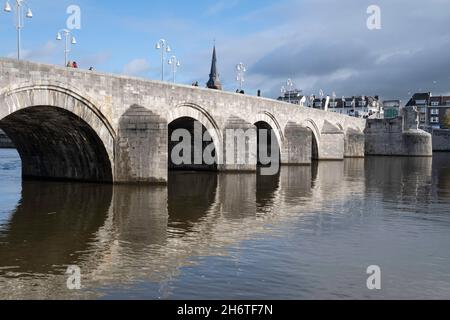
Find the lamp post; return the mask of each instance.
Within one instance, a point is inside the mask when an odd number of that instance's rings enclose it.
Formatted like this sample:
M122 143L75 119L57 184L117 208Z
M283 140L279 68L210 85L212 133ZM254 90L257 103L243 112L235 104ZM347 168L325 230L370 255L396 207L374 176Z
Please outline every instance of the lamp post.
M310 108L314 108L314 103L315 97L314 95L310 95L309 100L310 104Z
M287 91L287 90L285 86L282 86L281 89L281 93L283 96L283 102L286 95Z
M164 81L164 74L165 58L165 54L171 52L171 49L168 43L165 39L161 39L157 42L156 46L156 50L161 50L161 80Z
M26 12L25 17L30 19L34 16L31 10L28 6L25 0L14 0L16 4L14 8L16 16L17 41L17 57L19 61L21 57L21 30L23 29L24 25L24 18L23 11L24 5L26 8ZM7 13L12 13L13 9L8 0L7 0L4 7L4 11Z
M239 91L242 91L243 85L243 84L245 81L245 74L247 70L245 65L241 62L236 66L237 76L237 78L236 78L239 83Z
M332 94L333 107L335 112L336 112L336 98L337 96L335 91L333 91Z
M342 112L346 113L344 112L346 111L348 116L349 113L348 110L346 110L346 99L343 95L342 97L342 108L343 106Z
M286 86L282 86L281 91L282 94L284 94L288 93L288 100L290 104L291 102L291 93L293 89L294 85L293 81L290 79L288 79L286 83Z
M68 62L69 54L71 50L71 45L73 45L77 44L76 38L72 35L70 30L64 29L62 29L58 31L56 38L57 41L61 41L62 39L62 34L64 34L65 40L65 48L64 52L65 60L65 64L63 65L67 66Z
M178 60L176 56L172 56L168 61L168 64L172 66L173 78L173 83L177 82L176 81L176 74L177 70L181 65L180 61Z
M289 99L289 103L291 103L291 95L294 85L293 81L290 79L288 79L286 83L288 90Z
M356 112L355 108L356 102L355 97L353 97L352 104L352 109L353 115L354 117Z
M323 106L324 108L323 102L324 92L321 88L319 91L320 103L320 107L321 105L320 109L322 110Z
M368 114L368 108L370 107L366 106L366 97L364 96L361 97L362 107L362 112L363 114L366 113L366 109Z

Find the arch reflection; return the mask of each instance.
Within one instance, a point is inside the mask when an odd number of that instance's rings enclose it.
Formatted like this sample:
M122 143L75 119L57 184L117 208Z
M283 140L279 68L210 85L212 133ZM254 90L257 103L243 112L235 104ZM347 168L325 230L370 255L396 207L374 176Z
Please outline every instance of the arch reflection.
M27 181L22 184L22 198L10 218L0 230L0 270L12 270L19 273L53 273L58 267L72 263L76 263L84 252L94 240L95 234L104 223L111 205L113 188L109 185L64 183L43 183L31 181Z

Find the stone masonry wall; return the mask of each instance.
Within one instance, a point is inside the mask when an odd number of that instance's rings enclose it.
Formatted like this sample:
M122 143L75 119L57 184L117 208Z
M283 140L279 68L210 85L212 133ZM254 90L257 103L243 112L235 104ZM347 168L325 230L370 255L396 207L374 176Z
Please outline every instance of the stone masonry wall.
M450 130L433 130L432 136L433 142L433 151L442 152L446 152L450 151Z
M412 129L407 130L403 130L403 119L400 117L393 119L374 119L368 120L366 129L365 130L365 149L366 155L402 156L432 156L432 142L431 135L425 131Z
M365 128L366 120L294 105L270 99L208 89L95 72L84 70L60 67L1 58L0 63L0 128L2 119L22 108L33 107L36 101L40 104L63 108L74 113L89 124L99 136L105 147L110 158L114 181L163 181L168 174L162 172L167 165L167 151L162 151L166 148L167 140L162 138L163 130L153 139L146 132L132 133L129 129L124 130L123 126L129 119L127 112L132 105L139 105L153 114L153 119L160 118L162 127L181 117L191 117L201 122L214 138L219 153L224 155L223 136L228 120L238 116L247 127L262 121L268 124L275 132L276 137L281 148L285 145L287 123L292 122L301 127L309 129L316 139L319 159L343 159L345 151L345 133L350 127L361 131ZM155 164L149 164L139 152L155 152L142 147L145 139L149 142L163 144L154 148L166 155L156 158ZM299 155L289 151L296 148L287 137L288 155L283 157L284 164L303 162ZM334 133L324 129L326 121L339 129ZM253 168L255 160L249 159L248 165L243 165L243 169ZM249 150L246 156L251 156L255 150ZM140 151L133 149L133 145L140 146ZM155 123L147 123L151 128Z

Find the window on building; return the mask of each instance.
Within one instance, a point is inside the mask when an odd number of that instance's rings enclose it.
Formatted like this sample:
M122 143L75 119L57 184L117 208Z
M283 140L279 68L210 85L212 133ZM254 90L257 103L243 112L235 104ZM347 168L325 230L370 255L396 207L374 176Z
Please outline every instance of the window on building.
M430 113L432 114L430 115L439 115L439 110L437 109L431 109Z
M360 107L365 107L366 104L365 101L360 101L359 104Z
M425 122L426 120L426 119L424 115L421 115L419 119L421 123L422 122Z
M431 104L431 106L439 106L439 102L437 101L432 101Z
M337 107L337 102L330 102L330 107L334 108Z
M352 107L353 105L351 101L347 101L345 104L346 107Z
M425 105L426 104L426 100L416 100L416 105Z
M439 117L431 117L431 121L429 122L434 123L439 123Z

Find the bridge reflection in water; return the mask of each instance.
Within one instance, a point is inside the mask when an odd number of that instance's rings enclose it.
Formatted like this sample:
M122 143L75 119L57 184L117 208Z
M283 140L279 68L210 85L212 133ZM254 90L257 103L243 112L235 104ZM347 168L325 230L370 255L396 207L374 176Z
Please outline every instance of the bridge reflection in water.
M176 172L170 173L168 186L146 186L81 184L23 181L22 198L8 219L0 227L0 298L99 298L111 288L126 287L141 282L154 283L155 292L147 292L149 298L171 298L171 280L180 276L182 268L192 266L198 257L228 256L230 248L259 235L276 233L274 227L307 218L313 222L313 232L320 232L324 221L338 212L337 208L347 206L348 215L361 214L369 204L368 197L385 197L387 205L393 201L425 201L436 192L431 186L432 158L405 159L371 158L347 160L343 162L322 162L309 166L284 166L278 176L264 177L253 174L231 174ZM82 272L83 291L70 291L66 289L66 269L68 265L80 265ZM438 176L449 172L433 172Z

